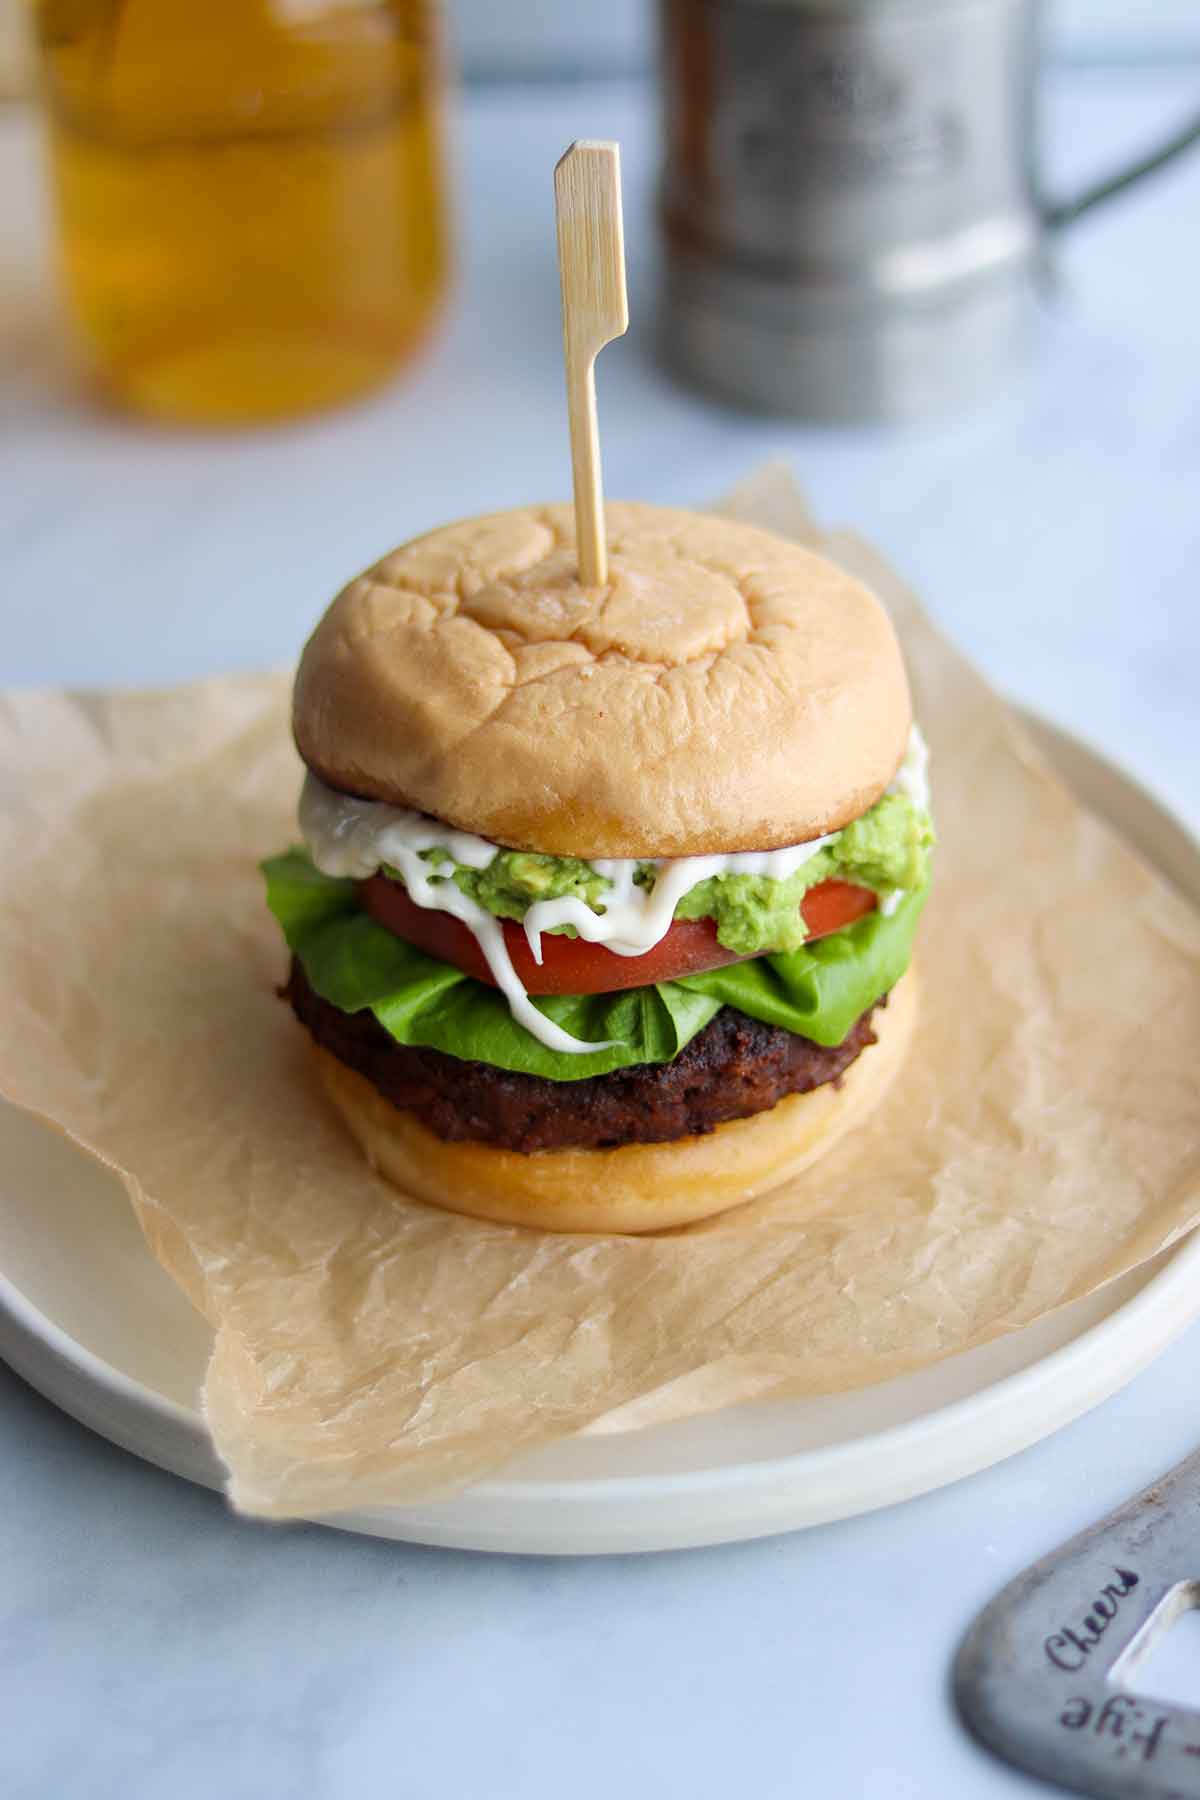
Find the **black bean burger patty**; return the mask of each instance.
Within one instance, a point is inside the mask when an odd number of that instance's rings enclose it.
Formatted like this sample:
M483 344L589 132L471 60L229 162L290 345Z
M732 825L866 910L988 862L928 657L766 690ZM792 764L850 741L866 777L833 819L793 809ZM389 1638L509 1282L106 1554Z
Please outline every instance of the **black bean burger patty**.
M863 1049L876 1041L871 1025L872 1008L862 1015L841 1045L829 1049L725 1007L670 1063L637 1065L604 1075L560 1082L452 1057L435 1050L397 1045L369 1011L347 1014L315 994L295 958L284 993L316 1041L369 1080L392 1105L416 1115L427 1128L445 1140L474 1140L520 1152L571 1147L603 1148L636 1142L663 1142L704 1133L724 1121L766 1111L785 1096L837 1082Z

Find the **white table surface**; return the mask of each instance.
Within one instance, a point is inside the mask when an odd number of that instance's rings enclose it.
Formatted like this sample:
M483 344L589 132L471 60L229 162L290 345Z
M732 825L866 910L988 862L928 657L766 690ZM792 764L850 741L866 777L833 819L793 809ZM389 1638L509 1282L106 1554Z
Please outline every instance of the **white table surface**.
M619 136L624 143L634 331L601 362L601 411L609 491L668 502L705 501L769 455L788 458L826 520L853 523L885 549L997 683L1102 745L1192 822L1200 824L1200 433L1198 415L1200 157L1079 227L1062 253L1063 290L1030 363L986 411L911 432L805 429L725 414L669 384L653 366L648 208L655 131L648 94L620 84L474 92L459 113L462 281L454 315L432 354L390 392L358 410L289 429L232 437L156 433L82 411L59 367L42 248L44 232L29 121L0 116L0 682L143 684L288 659L339 581L392 543L445 517L564 493L568 485L549 170L571 136ZM960 1485L877 1515L754 1545L642 1558L558 1562L446 1553L234 1520L217 1499L143 1465L75 1426L0 1367L0 1794L17 1797L378 1800L643 1796L1015 1796L1035 1789L969 1743L947 1704L947 1663L971 1615L1007 1578L1196 1445L1199 1328L1120 1395L1044 1444ZM1194 100L1200 71L1059 74L1049 107L1051 161L1069 175L1094 170Z

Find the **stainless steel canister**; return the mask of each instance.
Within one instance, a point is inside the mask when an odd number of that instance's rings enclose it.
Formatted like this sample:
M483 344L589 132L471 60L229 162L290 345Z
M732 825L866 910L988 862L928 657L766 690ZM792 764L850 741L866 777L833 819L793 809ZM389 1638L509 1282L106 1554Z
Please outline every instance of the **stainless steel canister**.
M665 94L665 157L660 198L665 255L664 351L680 373L729 400L777 412L825 420L904 419L955 406L992 384L1010 362L1026 325L1032 274L1051 230L1189 146L1200 133L1195 119L1151 155L1067 204L1049 205L1041 196L1034 152L1039 0L660 0Z

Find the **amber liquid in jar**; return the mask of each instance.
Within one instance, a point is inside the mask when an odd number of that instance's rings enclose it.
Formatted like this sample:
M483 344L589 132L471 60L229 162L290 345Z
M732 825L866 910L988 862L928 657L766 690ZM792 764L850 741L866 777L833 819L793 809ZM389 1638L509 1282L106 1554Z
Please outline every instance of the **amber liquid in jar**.
M439 113L442 80L433 0L40 0L36 9L63 277L75 331L91 374L112 399L139 411L185 422L247 422L281 417L341 402L382 382L430 327L445 287L447 253Z

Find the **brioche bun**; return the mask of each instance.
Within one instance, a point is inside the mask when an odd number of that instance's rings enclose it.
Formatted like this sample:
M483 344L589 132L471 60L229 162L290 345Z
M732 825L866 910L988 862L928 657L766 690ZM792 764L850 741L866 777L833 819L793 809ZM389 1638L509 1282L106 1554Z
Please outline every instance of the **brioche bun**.
M314 1051L324 1089L372 1166L409 1196L463 1214L503 1223L573 1233L644 1233L685 1225L755 1199L812 1164L875 1109L901 1066L916 1021L917 984L911 967L873 1021L878 1040L859 1055L837 1086L831 1083L788 1097L762 1113L720 1124L711 1133L672 1141L604 1149L564 1149L520 1153L470 1141L447 1142L430 1132L414 1115L394 1108L366 1079L319 1046Z
M572 508L566 505L519 509L456 523L411 541L352 582L335 600L304 649L294 694L294 737L304 760L330 787L412 808L506 846L579 857L671 857L775 848L811 839L857 818L880 797L902 758L911 718L907 682L892 625L863 584L811 551L746 524L649 505L613 502L606 509L609 579L604 588L583 588L577 578Z

